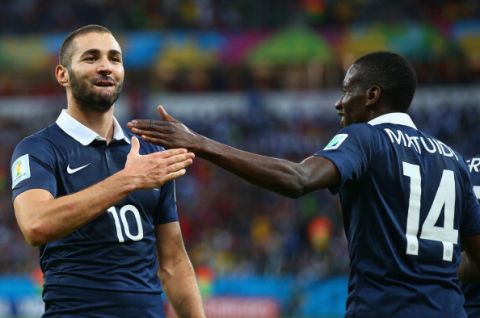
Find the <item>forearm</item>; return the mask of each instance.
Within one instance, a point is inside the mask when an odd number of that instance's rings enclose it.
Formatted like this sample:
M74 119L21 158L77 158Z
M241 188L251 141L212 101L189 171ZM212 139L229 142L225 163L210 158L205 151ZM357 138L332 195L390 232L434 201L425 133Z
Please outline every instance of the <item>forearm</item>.
M196 155L209 161L233 173L246 181L267 189L289 197L298 197L315 189L309 188L309 173L298 163L282 159L264 156L240 150L201 136L200 140L192 150Z
M129 128L148 142L169 147L184 147L192 151L198 156L207 160L227 170L249 182L275 192L291 197L298 197L312 191L337 185L341 182L340 174L336 166L328 159L318 156L311 156L299 163L287 160L269 157L243 151L215 141L192 131L183 124L167 114L163 108L158 108L164 120L152 122L151 120L135 120L129 123Z
M194 271L192 266L187 256L185 254L185 258L176 263L173 268L169 269L164 268L160 268L159 275L162 285L171 304L178 318L204 318L205 315Z
M123 198L134 189L128 178L123 178L120 172L106 179L81 191L68 195L53 199L40 200L19 200L15 200L15 210L18 210L17 217L21 215L26 219L21 222L26 228L22 229L28 242L33 245L41 245L69 234L78 228L94 219L103 213L111 206ZM17 205L17 201L23 201Z

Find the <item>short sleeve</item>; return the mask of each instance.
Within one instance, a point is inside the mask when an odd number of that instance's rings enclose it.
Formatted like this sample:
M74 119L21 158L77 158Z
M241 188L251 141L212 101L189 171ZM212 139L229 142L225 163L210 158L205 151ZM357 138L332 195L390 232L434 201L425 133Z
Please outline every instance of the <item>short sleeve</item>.
M176 202L175 181L173 180L164 184L160 189L160 194L158 203L154 213L154 224L161 224L178 221L178 218ZM141 154L147 154L166 150L162 147L151 144L144 141L140 139L141 145Z
M42 139L38 138L28 137L20 142L16 147L13 153L11 161L12 195L12 201L20 194L31 189L43 189L49 191L55 197L57 193L57 185L56 178L54 173L55 169L55 156L50 144Z
M374 136L372 132L372 128L366 124L353 124L339 131L323 149L313 155L325 157L330 160L337 168L340 174L341 178L340 184L336 187L330 189L332 193L337 193L339 188L350 182L359 180L367 170L370 164L374 147Z
M159 202L157 208L155 212L154 220L155 224L160 224L178 221L178 216L177 211L176 202L175 181L173 180L168 182L161 187L160 192L160 197Z

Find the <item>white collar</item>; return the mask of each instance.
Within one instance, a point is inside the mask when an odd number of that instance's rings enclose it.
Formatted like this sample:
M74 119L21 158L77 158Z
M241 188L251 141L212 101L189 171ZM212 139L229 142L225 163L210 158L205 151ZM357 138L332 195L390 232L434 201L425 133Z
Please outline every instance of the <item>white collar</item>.
M387 123L407 126L412 128L417 129L410 116L406 113L399 112L396 112L392 113L388 113L375 118L369 121L368 124L373 125L378 125Z
M89 128L84 125L74 118L68 113L66 109L63 109L56 122L57 125L66 133L79 142L84 146L88 145L95 140L101 140L105 141L105 139ZM125 140L128 144L130 141L125 135L120 125L115 117L113 117L114 127L114 131L113 140Z

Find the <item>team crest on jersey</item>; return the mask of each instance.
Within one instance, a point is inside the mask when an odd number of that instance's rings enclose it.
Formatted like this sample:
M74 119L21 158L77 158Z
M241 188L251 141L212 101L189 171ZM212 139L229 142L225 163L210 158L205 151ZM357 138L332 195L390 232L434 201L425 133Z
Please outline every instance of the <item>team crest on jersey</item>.
M26 154L16 159L11 168L12 182L12 189L14 189L17 184L26 179L30 178L31 175L30 170L29 160L29 156L30 155Z
M337 134L337 135L333 137L329 143L328 143L324 149L325 150L334 150L336 149L347 139L348 135L349 134Z

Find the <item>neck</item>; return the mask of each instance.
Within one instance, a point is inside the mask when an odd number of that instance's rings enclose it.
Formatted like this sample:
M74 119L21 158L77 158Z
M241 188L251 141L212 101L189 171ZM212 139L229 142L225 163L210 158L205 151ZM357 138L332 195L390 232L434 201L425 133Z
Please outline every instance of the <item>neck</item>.
M77 105L70 103L68 105L67 112L74 118L87 127L91 129L97 133L101 137L105 138L108 144L113 138L114 129L113 120L113 116L114 106L111 107L107 112L103 113L96 112L91 110L86 110L83 108L81 108Z
M370 112L369 110L367 121L369 121L382 115L393 112L393 110L389 107L382 104L381 104L374 107L370 108Z

